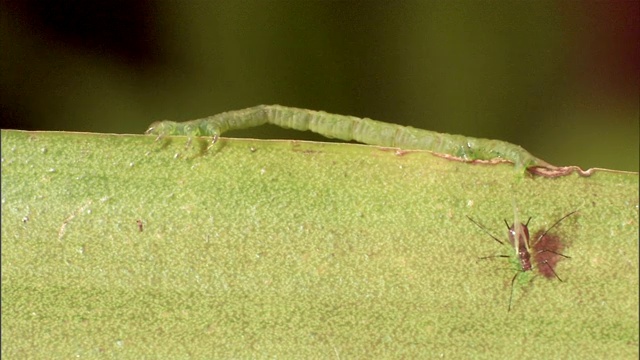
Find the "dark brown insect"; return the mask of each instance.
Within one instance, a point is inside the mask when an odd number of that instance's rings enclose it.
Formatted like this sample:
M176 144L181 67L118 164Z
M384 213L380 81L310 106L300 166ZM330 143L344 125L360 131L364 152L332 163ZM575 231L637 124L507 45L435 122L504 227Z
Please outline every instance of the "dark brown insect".
M136 219L136 223L140 232L144 231L143 230L144 225L142 221L138 219L137 221Z
M505 219L508 230L508 234L509 240L512 246L517 249L519 262L520 262L522 271L530 271L532 268L530 260L531 257L529 251L529 235L528 224L531 218L530 217L526 224L520 223L519 227L520 228L516 229L515 224L509 226ZM518 244L516 247L516 236L518 239Z
M514 223L510 227L505 219L505 224L508 230L508 237L511 244L517 251L517 257L520 267L511 280L511 290L509 302L508 311L511 309L514 285L516 279L520 274L532 269L531 260L530 262L531 256L529 250L529 236L528 225L530 217L526 224L520 223L517 229ZM467 216L468 219L476 225L494 240L504 246L506 243L500 240L492 234L481 224L472 219L471 217ZM511 255L492 255L490 256L482 257L479 259L486 259L498 257L511 258ZM518 241L516 246L516 237Z
M508 236L510 244L516 249L519 266L518 270L511 280L511 291L508 312L511 308L514 286L515 281L519 274L532 270L531 257L533 251L533 259L540 274L547 278L556 277L559 281L563 281L557 274L554 269L561 257L571 258L559 252L563 250L563 245L558 236L550 234L549 231L559 224L563 220L577 211L574 211L564 216L545 231L541 230L536 233L533 244L530 241L530 235L528 227L531 218L525 223L520 223L516 228L516 224L509 225L505 219L505 224L508 229ZM475 224L498 243L505 246L505 243L494 236L482 225L468 216L466 217ZM485 259L500 257L511 258L511 255L493 255L480 258Z

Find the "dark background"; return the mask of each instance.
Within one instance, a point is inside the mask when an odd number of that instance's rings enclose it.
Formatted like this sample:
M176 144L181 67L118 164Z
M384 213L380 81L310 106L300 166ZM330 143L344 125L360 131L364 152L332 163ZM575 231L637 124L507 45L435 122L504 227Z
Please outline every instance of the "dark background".
M136 0L88 1L0 0L0 85L0 119L2 128L127 133L141 134L152 121L166 119L183 121L260 104L278 104L370 118L444 132L499 139L522 145L533 154L556 165L574 165L639 171L639 26L640 10L638 1L278 1ZM229 135L269 138L323 139L312 134L263 127Z

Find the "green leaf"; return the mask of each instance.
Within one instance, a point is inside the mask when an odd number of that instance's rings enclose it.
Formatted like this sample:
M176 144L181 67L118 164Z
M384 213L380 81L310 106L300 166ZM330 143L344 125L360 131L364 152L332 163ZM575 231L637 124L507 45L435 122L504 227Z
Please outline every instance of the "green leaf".
M638 174L600 170L587 177L576 174L555 178L524 176L508 164L472 164L449 160L425 151L404 152L386 148L349 144L223 139L207 152L208 138L197 139L187 148L184 136L155 141L150 136L2 131L2 354L10 358L110 357L125 358L238 358L261 357L298 358L433 358L538 358L550 354L557 358L638 358L638 201ZM557 219L574 210L579 211L553 230L567 244L563 252L572 258L561 260L555 270L565 282L535 276L516 287L511 312L507 312L513 268L507 259L477 260L507 251L466 219L467 215L484 224L500 240L508 237L503 220L514 221L514 202L520 219L532 218L529 227L532 233L552 225Z

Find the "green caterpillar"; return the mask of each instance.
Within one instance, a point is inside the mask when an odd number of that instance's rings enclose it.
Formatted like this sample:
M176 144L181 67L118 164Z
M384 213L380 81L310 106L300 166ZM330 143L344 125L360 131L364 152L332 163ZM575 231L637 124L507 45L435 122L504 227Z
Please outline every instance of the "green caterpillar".
M483 160L488 161L499 159L512 161L518 169L534 167L551 167L546 162L535 157L521 147L504 141L476 138L440 133L368 119L288 107L277 105L261 105L245 109L226 112L205 118L184 122L163 121L152 123L146 133L161 136L179 135L194 136L212 136L214 144L225 131L248 128L266 124L270 124L302 131L311 131L327 137L348 141L354 140L365 144L414 150L426 150L467 161Z

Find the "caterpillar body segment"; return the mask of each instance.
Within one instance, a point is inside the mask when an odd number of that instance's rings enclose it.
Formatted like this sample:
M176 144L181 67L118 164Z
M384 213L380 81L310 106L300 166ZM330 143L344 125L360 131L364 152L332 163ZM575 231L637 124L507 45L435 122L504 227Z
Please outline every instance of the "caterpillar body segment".
M533 166L546 167L551 165L535 157L519 146L498 140L482 139L441 133L388 123L370 119L288 107L277 105L260 105L246 109L226 112L200 119L184 122L162 121L153 123L146 132L160 137L173 135L198 136L212 136L214 144L220 135L227 131L254 127L266 124L271 124L286 128L302 131L311 131L327 137L347 141L355 141L371 145L400 148L410 150L426 150L454 157L466 161L503 159L513 162L518 169L525 169Z

